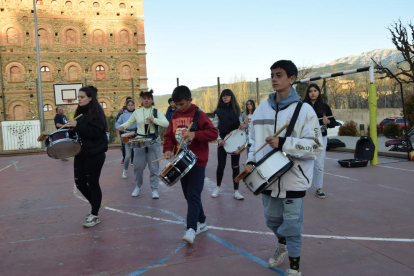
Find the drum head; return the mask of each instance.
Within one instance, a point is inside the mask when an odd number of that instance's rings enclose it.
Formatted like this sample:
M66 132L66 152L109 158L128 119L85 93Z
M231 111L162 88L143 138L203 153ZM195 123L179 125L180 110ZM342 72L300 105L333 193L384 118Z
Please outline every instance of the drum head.
M60 159L72 157L78 154L81 150L81 146L79 143L69 139L65 140L67 141L60 141L52 145L48 146L47 151L48 156L54 159Z
M246 144L247 138L245 131L236 129L236 130L234 130L227 135L224 140L229 136L231 135L231 137L227 139L224 145L224 148L227 153L235 153L237 149ZM233 134L236 133L235 135Z

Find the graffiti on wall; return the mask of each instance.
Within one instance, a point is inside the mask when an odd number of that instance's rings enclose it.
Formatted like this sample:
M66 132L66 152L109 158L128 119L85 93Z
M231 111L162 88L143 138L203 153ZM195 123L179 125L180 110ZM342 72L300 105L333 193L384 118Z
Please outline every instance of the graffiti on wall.
M8 125L6 128L10 134L16 138L18 143L18 148L20 149L24 149L24 136L30 133L30 132L33 128L30 121L27 121L23 122L17 122L11 125Z

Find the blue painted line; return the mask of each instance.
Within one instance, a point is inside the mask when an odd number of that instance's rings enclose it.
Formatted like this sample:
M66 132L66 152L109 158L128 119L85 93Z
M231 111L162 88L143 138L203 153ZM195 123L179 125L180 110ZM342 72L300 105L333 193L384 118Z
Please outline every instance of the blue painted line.
M0 217L11 216L11 215L24 214L30 212L35 212L45 210L51 210L55 209L71 207L76 207L85 206L87 205L68 205L64 206L60 206L48 207L34 210L30 210L14 213L16 214L0 215Z
M170 258L165 258L163 259L162 259L147 266L141 269L126 275L127 276L135 276L143 273L149 270L151 267L152 266L156 265L161 264Z
M141 269L126 275L127 276L135 276L143 273L149 270L152 266L156 265L161 264L168 260L170 258L164 258L145 267ZM171 252L171 254L176 254L180 249L186 245L186 243L185 242L181 242L176 249Z
M244 256L261 265L279 274L280 275L285 276L286 274L285 272L277 268L272 268L268 267L267 262L264 261L237 247L219 238L218 237L207 232L204 232L204 234L213 239L224 245L229 248L236 251Z

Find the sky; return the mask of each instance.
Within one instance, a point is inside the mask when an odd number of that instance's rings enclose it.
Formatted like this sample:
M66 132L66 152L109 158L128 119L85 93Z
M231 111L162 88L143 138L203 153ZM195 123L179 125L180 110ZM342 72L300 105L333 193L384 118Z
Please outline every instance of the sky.
M387 26L400 19L404 24L413 20L414 0L385 1L381 0L316 1L256 0L252 1L238 0L211 0L207 1L193 0L143 0L145 21L145 29L148 87L153 89L156 95L171 94L176 85L176 79L179 78L179 83L193 89L217 84L217 76L222 83L228 83L232 78L244 76L247 82L270 78L270 66L279 59L290 59L299 67L308 66L330 62L338 58L359 54L377 49L394 48Z

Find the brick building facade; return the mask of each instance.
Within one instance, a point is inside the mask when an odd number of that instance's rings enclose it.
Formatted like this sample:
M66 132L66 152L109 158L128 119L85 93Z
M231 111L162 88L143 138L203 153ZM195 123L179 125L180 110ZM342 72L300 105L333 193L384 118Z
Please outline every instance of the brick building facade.
M119 0L36 0L43 98L43 104L45 119L52 119L55 115L55 103L53 89L53 84L68 83L81 83L95 86L99 89L98 98L107 115L116 112L124 105L126 97L132 95L132 83L134 87L134 98L138 98L139 92L147 90L146 56L145 47L143 5L142 0L129 1ZM0 102L0 121L4 120L4 111L8 120L22 120L39 119L37 93L37 67L33 5L30 0L0 0L0 79L3 85L5 106L3 110L3 97Z

